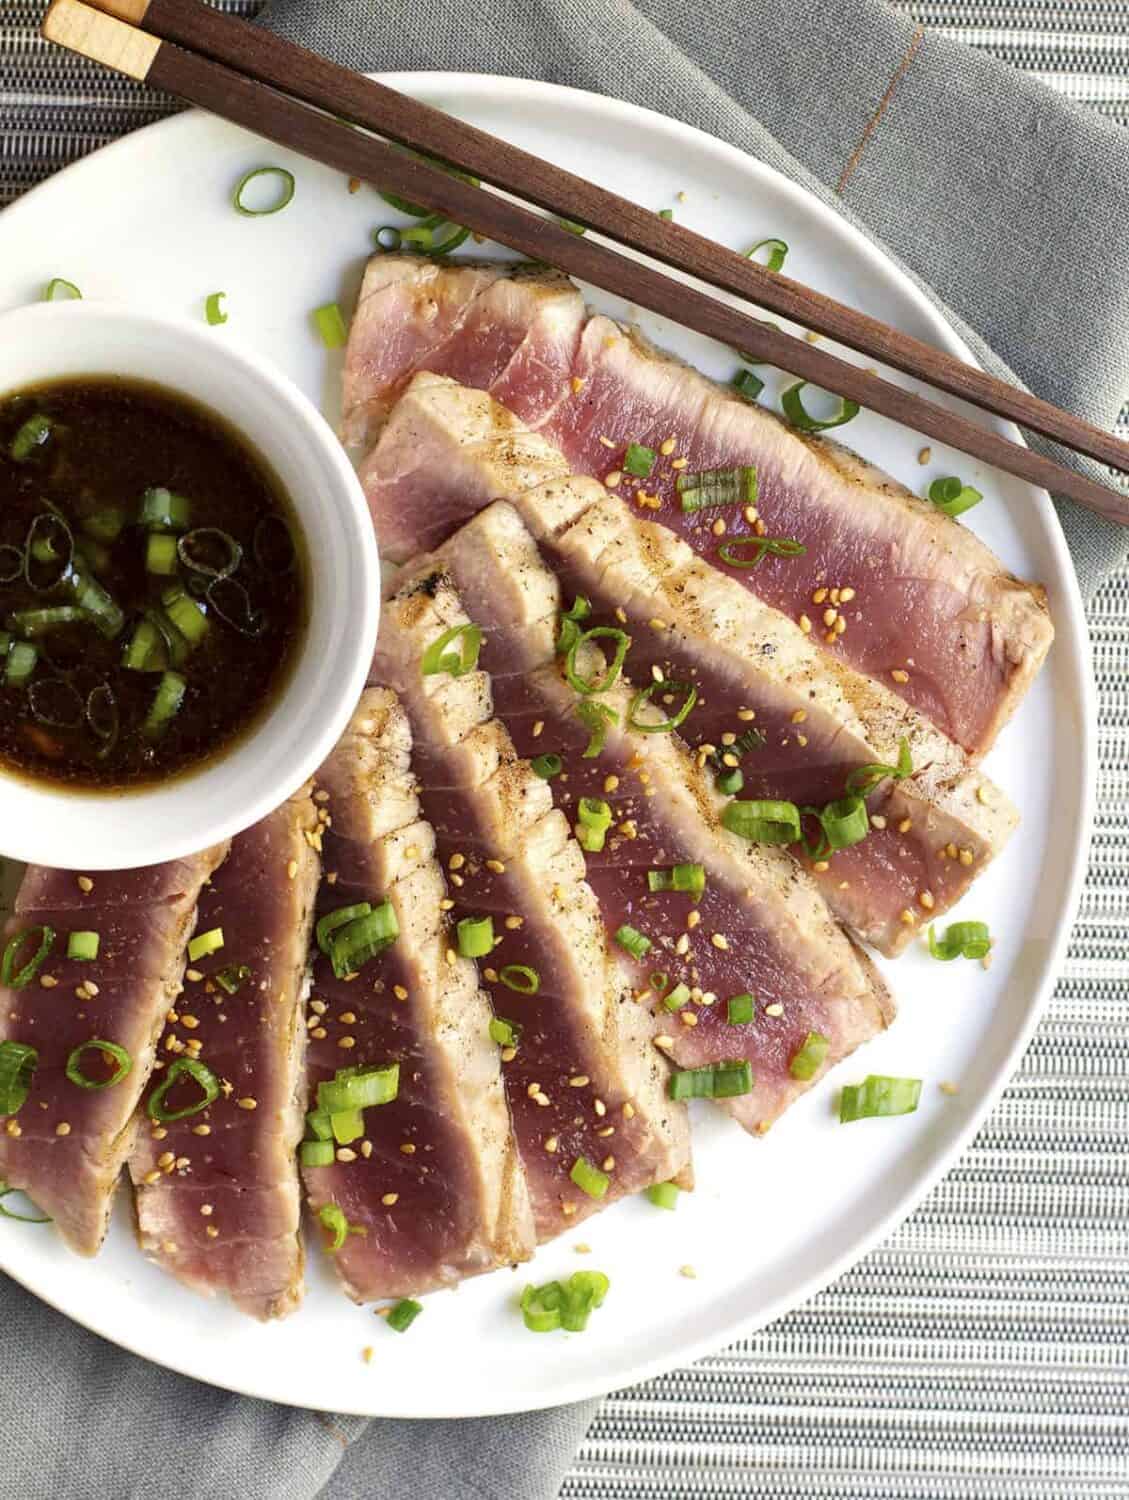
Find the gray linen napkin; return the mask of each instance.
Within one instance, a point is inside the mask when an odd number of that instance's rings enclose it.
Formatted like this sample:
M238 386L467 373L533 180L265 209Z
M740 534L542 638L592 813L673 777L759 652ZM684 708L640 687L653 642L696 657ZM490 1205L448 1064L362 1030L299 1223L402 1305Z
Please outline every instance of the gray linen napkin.
M1016 373L1035 390L1105 426L1112 423L1129 389L1129 278L1109 276L1110 267L1129 265L1129 221L1123 195L1129 151L1125 133L983 56L930 35L875 0L620 0L490 0L489 9L409 4L399 0L272 0L266 23L353 66L376 69L441 67L539 77L615 94L687 120L783 170L878 236L943 307L989 369ZM536 1500L553 1496L590 1420L595 1403L513 1419L415 1424L317 1415L232 1396L150 1366L80 1330L6 1280L0 1286L5 1357L0 1392L5 1451L0 1470L0 1500L146 1500L174 1489L181 1500L351 1500L407 1491L434 1500ZM1067 506L1062 519L1087 593L1125 551L1125 535Z

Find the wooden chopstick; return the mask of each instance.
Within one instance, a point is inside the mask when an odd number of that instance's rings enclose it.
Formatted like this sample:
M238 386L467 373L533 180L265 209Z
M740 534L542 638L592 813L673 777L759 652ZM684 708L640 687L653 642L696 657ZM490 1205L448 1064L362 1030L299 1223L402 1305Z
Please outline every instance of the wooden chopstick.
M45 37L141 81L167 91L350 176L359 177L449 216L450 220L748 354L751 361L772 364L1023 479L1066 496L1121 524L1129 524L1129 498L822 350L587 237L580 237L519 204L477 187L335 118L360 114L352 91L381 88L349 73L350 97L337 92L335 72L330 115L292 98L282 90L295 81L289 75L274 88L259 80L259 53L266 34L251 30L230 53L239 62L236 69L164 40L78 0L53 0L42 28ZM182 0L104 0L130 19L148 23L168 5L174 5L185 37L221 19L220 14ZM646 213L650 231L670 226ZM1119 460L1129 465L1129 445L1117 445L1126 450ZM289 73L297 67L288 53Z
M956 358L719 245L678 223L659 220L653 212L457 119L196 0L92 0L96 7L243 72L320 108L333 112L403 145L429 153L535 205L597 231L623 245L829 337L846 346L1116 468L1129 471L1129 444L1093 425Z

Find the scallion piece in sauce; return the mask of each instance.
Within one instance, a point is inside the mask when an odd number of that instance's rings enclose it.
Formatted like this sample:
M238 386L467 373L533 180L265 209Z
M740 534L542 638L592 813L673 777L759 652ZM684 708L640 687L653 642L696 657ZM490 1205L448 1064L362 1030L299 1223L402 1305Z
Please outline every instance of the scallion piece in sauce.
M615 934L615 941L638 962L643 958L653 945L650 939L644 934L629 924L619 926Z
M148 738L154 738L163 734L181 708L187 689L187 683L184 677L174 671L164 671L161 676L152 704L142 725L142 733Z
M946 477L934 480L930 485L928 491L928 498L937 510L950 517L955 517L974 507L984 498L982 492L970 486L966 486L958 477Z
M420 1303L413 1299L405 1298L397 1302L387 1315L385 1320L389 1328L399 1333L405 1333L424 1309Z
M628 726L636 731L649 734L674 732L685 721L697 702L699 692L695 684L666 679L662 681L653 681L633 697L628 710ZM685 694L684 700L676 713L667 719L656 722L638 720L638 711L657 692L667 695Z
M149 1097L147 1111L149 1118L159 1123L166 1124L197 1114L210 1106L222 1093L220 1082L210 1068L199 1059L179 1058L168 1069L162 1081ZM172 1111L165 1109L165 1099L182 1077L190 1078L200 1091L199 1098L178 1110Z
M575 1161L570 1171L569 1175L574 1184L588 1196L594 1199L602 1199L606 1194L611 1181L608 1174L595 1166L584 1156L580 1156Z
M692 513L703 509L755 505L757 498L757 471L753 465L704 471L692 474L679 474L676 484L683 513Z
M154 575L174 576L177 569L177 539L169 534L153 532L149 534L146 544L146 571Z
M946 962L961 958L976 960L983 960L991 950L992 942L987 924L977 921L962 921L949 925L943 938L937 939L932 923L928 930L928 949L933 958Z
M459 678L477 669L483 634L479 627L468 622L454 627L442 633L425 651L421 663L421 676L444 674ZM450 652L447 648L458 643L458 649Z
M621 468L635 477L642 478L649 477L653 469L656 458L654 449L632 442L627 446Z
M536 970L524 964L510 964L501 969L498 976L500 982L510 989L520 994L533 995L540 990L540 976Z
M670 1211L675 1210L680 1193L678 1186L672 1182L664 1182L651 1185L646 1191L646 1195L650 1203L659 1208Z
M164 487L151 487L143 493L137 524L148 530L177 532L186 530L190 522L191 505L186 497L176 494ZM109 540L114 538L101 538Z
M720 1099L742 1096L752 1091L753 1083L750 1063L746 1060L706 1065L693 1069L676 1072L671 1075L668 1087L669 1096L675 1100L698 1098Z
M19 685L28 681L34 672L38 658L37 648L26 641L18 641L11 644L5 663L5 681L12 685Z
M347 342L348 336L347 328L338 304L334 302L322 306L314 310L312 317L316 329L325 347L330 350L342 349Z
M8 1040L0 1042L0 1116L15 1116L27 1100L33 1078L38 1065L38 1052L34 1047Z
M826 1036L810 1031L801 1046L792 1057L789 1064L789 1070L792 1078L801 1081L808 1081L812 1079L826 1060L830 1047L830 1041Z
M563 759L556 753L547 753L535 757L531 762L531 767L535 774L542 779L548 781L561 774L563 767Z
M803 403L803 393L809 382L801 380L786 389L781 396L781 406L785 415L795 427L808 432L820 432L844 425L858 415L860 408L858 404L845 398L838 398L840 403L838 412L831 418L824 420L815 419L806 410Z
M211 326L219 326L225 324L228 320L228 315L223 309L222 304L227 294L223 292L217 292L209 295L205 302L205 314L207 323Z
M468 958L476 958L488 955L493 949L495 940L492 916L487 915L479 918L463 918L457 924L457 944L459 955Z
M17 431L10 445L9 456L15 463L27 463L49 441L54 425L50 417L41 413L28 418Z
M117 540L126 523L125 511L117 507L106 507L83 518L79 523L80 529L98 541L109 544Z
M704 893L706 882L704 866L696 864L678 864L669 869L654 869L647 871L648 888L652 893L669 891L689 893L697 899Z
M68 934L66 955L68 959L78 961L92 961L98 957L100 945L100 934L96 931L73 931Z
M732 1025L746 1025L752 1022L754 1017L755 1005L754 997L748 993L743 993L729 998L727 1002L727 1022Z
M233 206L240 215L252 217L267 216L280 212L288 206L295 194L296 184L294 174L279 166L268 166L251 170L240 179L234 191L232 199ZM264 178L277 179L278 185L275 197L260 207L250 206L245 200L246 191L252 183Z
M69 1081L84 1090L99 1091L117 1086L131 1073L134 1060L126 1049L115 1043L95 1038L76 1046L69 1055L66 1067L66 1076ZM97 1051L104 1060L114 1063L114 1070L109 1077L98 1080L89 1078L82 1070L83 1054L88 1051Z
M731 801L722 812L722 824L729 831L751 842L784 845L798 842L801 835L800 811L795 804L784 800Z
M8 619L13 629L26 638L37 639L55 630L69 625L89 622L92 618L86 611L73 605L58 605L14 612Z
M612 821L612 811L610 805L604 800L584 797L579 799L577 806L577 822L575 832L578 841L586 852L602 852L605 847L606 836Z
M754 245L744 253L745 258L754 259L762 249L767 251L767 258L757 262L773 273L782 270L789 248L788 244L779 238L767 238Z
M840 1103L840 1124L868 1118L903 1115L916 1111L920 1098L921 1080L871 1075L860 1085L843 1086Z
M215 928L192 938L188 945L188 959L194 963L223 948L224 944L224 936L222 928Z
M54 943L55 933L53 928L45 924L28 928L12 936L5 946L0 964L0 986L21 990L31 984L46 960ZM36 942L35 950L25 964L17 968L17 961L20 951L30 942Z

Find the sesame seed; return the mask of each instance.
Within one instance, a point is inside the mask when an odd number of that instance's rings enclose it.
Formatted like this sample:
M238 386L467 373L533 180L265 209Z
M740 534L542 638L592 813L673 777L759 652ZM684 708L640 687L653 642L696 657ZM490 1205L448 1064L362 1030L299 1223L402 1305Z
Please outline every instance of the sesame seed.
M823 624L827 627L832 627L835 623L838 617L837 610L830 607L823 611L822 618Z
M900 914L900 920L903 925L911 926L915 924L916 919L914 913L908 908L904 908Z
M350 1050L356 1047L356 1038L350 1035L339 1038L337 1043L338 1047L345 1050Z
M606 487L613 489L618 488L622 480L622 476L621 472L617 470L613 470L606 475L604 481Z
M570 1087L578 1088L587 1086L590 1081L589 1076L585 1074L578 1074L569 1078L568 1082Z
M712 523L711 530L714 535L720 537L726 533L726 524L723 518L718 518Z
M648 622L650 628L657 632L665 631L668 627L667 622L657 617L653 617ZM659 680L663 680L660 676Z
M847 629L847 622L844 616L840 615L835 622L834 629L834 634L838 636L844 634Z
M205 1137L211 1135L211 1126L207 1124L199 1124L192 1128L192 1133L199 1137Z
M543 1145L546 1152L550 1154L554 1154L558 1151L559 1139L556 1135L551 1135L545 1139Z
M210 1217L214 1212L214 1207L210 1204L202 1204L199 1211L202 1217Z
M393 986L393 992L396 998L400 1000L406 1000L408 997L408 992L406 988L399 984Z
M812 595L812 603L816 605L824 604L828 596L828 590L824 586L814 591Z
M815 344L821 342L821 335L814 331L808 331L805 335L806 341L811 344Z
M698 926L701 920L701 915L698 910L692 909L687 915L686 924L687 928L692 930Z
M912 821L908 816L899 821L897 826L898 832L904 834L910 832L912 828Z
M493 873L498 874L505 873L506 867L503 861L496 859L491 859L486 861L486 868Z
M502 1049L500 1055L502 1063L507 1063L512 1061L516 1055L516 1048L509 1046Z
M686 1027L692 1027L696 1026L698 1022L698 1018L696 1012L684 1009L679 1012L679 1018L682 1025Z
M754 530L756 535L761 536L765 535L767 529L764 521L758 517L754 524Z
M727 938L723 933L715 933L711 935L711 942L714 947L723 951L727 951L729 946Z
M318 1040L324 1040L327 1036L327 1032L325 1028L321 1026L317 1026L311 1033L311 1038Z
M346 1011L341 1014L338 1019L343 1024L354 1024L357 1018L354 1012Z
M612 439L602 434L599 438L600 444L610 449L614 449L616 446Z
M416 1146L410 1142L402 1142L399 1149L402 1154L409 1155L415 1154L416 1150Z
M584 378L575 376L571 380L571 388L573 393L577 394L582 390L585 383Z
M826 873L830 867L828 860L819 860L814 862L812 868L817 873Z
M615 616L622 623L626 623L628 618L626 612L621 606L617 606L615 610Z
M622 1113L624 1118L629 1120L634 1118L636 1112L632 1103L628 1101L623 1104Z
M570 1217L576 1214L577 1209L575 1203L564 1203L560 1206L563 1217Z
M597 1116L602 1118L606 1115L607 1111L605 1103L601 1100L597 1098L593 1104L594 1111Z
M670 456L674 451L676 444L674 438L666 438L660 445L659 451L664 456Z
M950 1081L944 1081L939 1084L940 1091L945 1094L951 1096L958 1094L959 1090L959 1086L955 1083Z
M254 1111L257 1107L257 1100L251 1097L244 1097L237 1101L238 1107L246 1111Z
M84 893L90 893L94 887L93 879L85 875L79 875L77 878L77 884L80 890Z
M398 1202L399 1194L394 1192L385 1193L381 1198L381 1203L385 1206L393 1206Z
M674 1044L674 1039L667 1035L661 1035L654 1038L654 1043L655 1047L666 1052L672 1051Z
M871 826L880 830L884 830L887 825L887 821L884 815L878 814L870 817Z
M752 505L749 505L744 508L744 515L746 520L750 525L754 525L758 519L759 513L756 507Z
M602 1169L606 1172L611 1172L615 1167L615 1159L613 1155L608 1155L602 1162Z
M614 792L620 784L618 776L610 775L605 778L603 790L608 793Z
M360 1151L363 1158L367 1160L373 1155L373 1145L370 1140L366 1139L361 1141Z
M46 989L55 988L58 984L58 979L54 976L49 974L45 974L40 976L39 982L41 986Z
M219 1237L219 1230L213 1225L206 1226L205 1232L208 1238L215 1239Z
M927 446L920 449L917 456L918 463L923 466L928 464L931 460L932 455L932 451L931 447Z
M679 1267L679 1274L686 1279L696 1279L698 1274L692 1265L686 1264Z
M187 1169L190 1165L190 1159L182 1156L176 1159L175 1166L177 1169L182 1171Z
M926 910L933 910L935 905L935 900L933 894L927 890L920 891L917 898L920 905Z
M357 1153L348 1147L341 1147L336 1152L336 1158L339 1162L348 1163L357 1160Z
M841 589L839 598L841 603L848 603L856 597L856 590L852 587L847 586Z
M71 1131L70 1123L62 1122L56 1126L55 1134L59 1137L65 1137L69 1135Z
M157 1158L157 1166L163 1169L171 1167L175 1162L175 1153L170 1151L166 1151Z
M976 796L978 802L982 805L990 805L990 797L986 786L982 784L977 789Z
M904 684L909 682L909 673L902 669L892 669L890 674L893 681L899 684Z
M142 1180L145 1185L153 1186L160 1181L162 1175L159 1171L153 1170L146 1174Z
M689 938L686 933L682 933L677 940L675 946L675 951L678 956L684 956L689 950Z
M791 716L791 723L798 724L805 722L807 717L806 711L802 708L794 711Z
M812 627L812 623L809 617L805 614L801 614L799 618L799 625L802 632L806 635L811 633Z
M783 1015L784 1011L783 1003L775 1002L765 1007L765 1015L772 1017L778 1017Z
M292 881L296 878L298 867L296 860L292 859L288 862L286 871L288 879Z
M200 1025L198 1018L192 1015L182 1015L180 1023L187 1029L192 1030L196 1029Z
M671 460L671 469L679 471L685 469L689 463L686 457L680 457Z

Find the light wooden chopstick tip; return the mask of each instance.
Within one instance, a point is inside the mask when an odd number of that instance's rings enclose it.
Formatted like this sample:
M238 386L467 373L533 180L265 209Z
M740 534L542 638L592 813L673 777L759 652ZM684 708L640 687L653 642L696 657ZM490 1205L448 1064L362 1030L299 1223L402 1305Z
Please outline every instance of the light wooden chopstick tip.
M53 0L41 27L44 38L140 81L145 81L161 46L159 40L112 16L76 0ZM122 9L131 8L123 3Z

